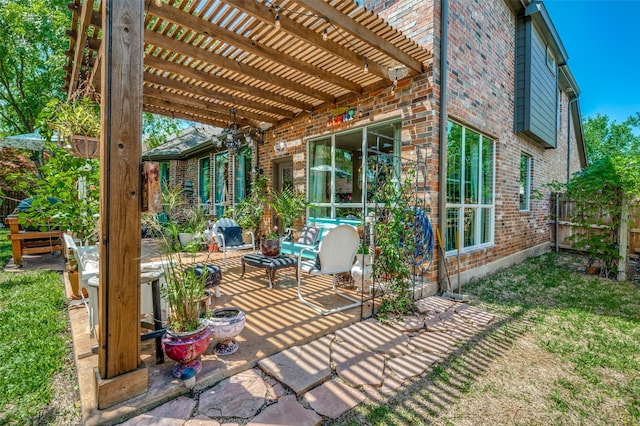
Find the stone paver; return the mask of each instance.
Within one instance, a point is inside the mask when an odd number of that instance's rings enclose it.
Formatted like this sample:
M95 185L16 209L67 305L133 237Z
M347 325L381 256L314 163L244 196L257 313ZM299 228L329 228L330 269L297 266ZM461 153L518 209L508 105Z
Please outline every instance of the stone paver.
M411 338L411 343L420 351L444 354L450 353L458 340L449 333L436 331L437 332L425 332L415 337Z
M439 313L447 311L459 303L453 301L447 300L437 296L431 296L417 301L415 302L419 313L425 313L430 312Z
M332 418L336 418L343 414L365 400L365 396L362 392L336 380L331 380L308 392L304 395L304 399L318 414Z
M393 355L399 355L411 353L412 349L409 344L409 337L404 333L398 331L389 326L382 324L374 319L368 319L349 326L336 332L336 337L341 340L371 351Z
M181 426L191 415L196 403L193 399L182 397L178 397L148 412L130 419L121 424L128 426L140 425Z
M249 418L253 417L260 408L266 403L267 387L259 370L255 369L251 369L235 375L220 382L212 388L205 391L200 395L199 413L204 414L211 418L224 417L232 417Z
M199 415L194 417L185 423L184 422L184 426L221 426L221 423L215 420L211 419L201 414Z
M457 344L468 341L483 330L494 319L494 315L472 306L432 296L417 302L424 317L412 316L387 324L371 319L357 323L308 344L288 349L258 362L259 366L268 376L264 377L259 369L251 369L227 378L199 395L198 413L194 418L190 417L198 401L184 397L174 399L149 412L128 420L124 425L197 426L238 426L246 422L236 423L223 418L242 418L252 426L265 425L289 425L314 426L322 424L322 416L337 418L365 400L382 401L395 392L409 379L421 375L436 362L451 353ZM294 391L311 409L305 407L285 389L285 385ZM338 377L333 379L332 364Z
M304 408L299 402L292 398L284 397L275 404L268 407L250 421L246 426L283 425L310 426L317 426L322 423L322 419L317 413L312 410Z
M397 320L393 320L388 323L393 328L401 332L405 332L405 333L418 331L423 330L425 326L425 322L422 318L415 316L410 316L406 317L402 317Z
M387 362L387 368L391 369L399 378L403 380L423 374L434 362L438 361L440 357L438 355L431 353L417 353L402 356L392 359Z
M336 374L352 386L358 386L367 384L378 386L382 384L385 364L384 356L355 346L346 342L334 341L332 348L332 361L335 366Z
M494 319L494 315L473 306L464 304L459 306L455 307L454 311L468 320L479 326L485 327Z
M258 362L259 366L264 372L282 382L299 395L329 379L332 373L330 366L330 344L333 339L333 336L326 336L322 338L302 346L293 347L271 356Z

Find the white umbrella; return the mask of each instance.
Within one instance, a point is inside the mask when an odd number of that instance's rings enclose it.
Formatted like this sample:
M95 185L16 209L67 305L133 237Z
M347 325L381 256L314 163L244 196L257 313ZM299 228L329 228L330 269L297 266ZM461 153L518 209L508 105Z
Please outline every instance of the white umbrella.
M38 132L31 133L9 136L0 139L0 148L5 147L23 149L27 149L33 151L43 151L44 149L45 140ZM56 139L56 135L54 134L52 139Z

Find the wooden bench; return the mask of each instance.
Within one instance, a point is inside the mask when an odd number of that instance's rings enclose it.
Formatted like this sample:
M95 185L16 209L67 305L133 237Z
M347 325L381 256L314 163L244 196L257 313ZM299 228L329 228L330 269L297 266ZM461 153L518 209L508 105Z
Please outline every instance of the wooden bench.
M36 254L51 253L63 250L62 241L62 232L58 230L46 231L27 231L20 228L18 216L8 216L5 220L5 224L9 226L10 232L7 239L11 240L14 263L19 266L22 266L22 256L28 254Z

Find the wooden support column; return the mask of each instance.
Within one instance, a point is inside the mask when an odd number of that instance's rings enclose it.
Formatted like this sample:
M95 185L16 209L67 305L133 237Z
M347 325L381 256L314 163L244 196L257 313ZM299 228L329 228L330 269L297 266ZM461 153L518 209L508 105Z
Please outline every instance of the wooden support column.
M100 243L98 363L96 374L96 397L98 408L103 409L145 392L148 387L148 374L140 356L139 308L140 304L139 266L141 250L141 177L140 168L141 146L143 66L143 0L128 1L105 0L102 17L103 49L101 80L101 158Z

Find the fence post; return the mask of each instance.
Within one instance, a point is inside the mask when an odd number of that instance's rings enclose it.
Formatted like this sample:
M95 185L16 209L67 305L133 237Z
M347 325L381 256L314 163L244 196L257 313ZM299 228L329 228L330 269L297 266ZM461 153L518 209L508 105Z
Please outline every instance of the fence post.
M627 257L629 230L629 206L626 197L623 197L621 207L621 217L619 233L619 250L618 271L618 275L617 277L618 281L622 281L626 280Z

